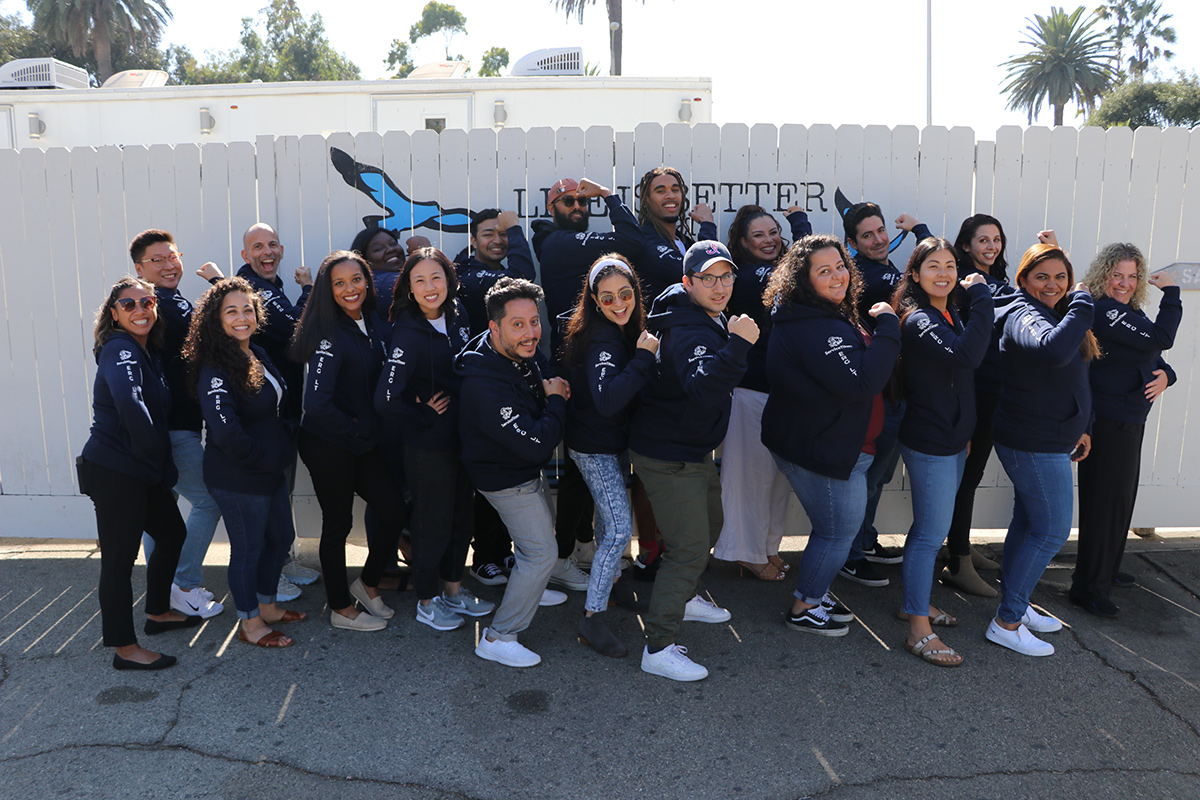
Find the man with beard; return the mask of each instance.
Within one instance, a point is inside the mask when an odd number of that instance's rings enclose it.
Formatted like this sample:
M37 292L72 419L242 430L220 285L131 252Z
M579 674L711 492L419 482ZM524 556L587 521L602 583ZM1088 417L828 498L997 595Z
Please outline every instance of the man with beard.
M710 206L702 203L689 211L690 202L687 185L678 171L671 167L661 166L646 172L640 180L637 193L639 200L638 221L642 235L642 249L632 257L643 284L643 294L648 305L670 286L679 282L686 251L694 242L687 219L700 224L698 239L715 241L719 238Z
M472 338L487 329L487 316L484 298L493 285L502 277L520 278L531 281L535 279L535 270L529 246L516 212L491 208L474 213L470 225L470 255L455 266L459 282L459 296L467 312Z

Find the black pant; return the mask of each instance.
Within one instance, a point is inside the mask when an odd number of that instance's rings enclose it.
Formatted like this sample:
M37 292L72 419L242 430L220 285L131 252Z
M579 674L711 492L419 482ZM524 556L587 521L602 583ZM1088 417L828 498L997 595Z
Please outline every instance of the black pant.
M970 448L964 467L964 471L954 502L954 512L948 536L948 550L952 556L970 556L970 535L975 495L993 449L992 420L1000 398L999 394L976 390L976 405L977 421L970 443Z
M396 490L385 460L378 446L364 455L356 455L346 448L328 441L302 428L298 443L300 456L308 468L322 513L322 526L319 551L329 605L334 611L353 605L346 571L345 544L353 524L353 498L356 493L377 511L380 521L379 537L368 543L368 556L361 573L361 581L372 588L378 585L390 557L394 553L403 523L402 499Z
M474 499L474 516L473 564L476 568L491 563L502 566L505 559L512 554L511 538L498 513L482 493L476 492Z
M412 543L414 587L419 600L431 599L439 593L439 581L461 582L473 530L473 489L456 452L424 449L405 446L404 465L409 479L413 504L410 528Z
M404 465L404 444L402 432L398 425L384 421L382 425L382 432L378 439L380 448L389 469L394 484L401 497L409 490ZM364 525L368 546L378 536L381 525L379 516L369 504L364 512ZM409 503L403 502L401 530L408 525L411 509ZM397 556L393 551L384 569L391 569L398 566Z
M1125 548L1139 484L1140 462L1144 425L1097 418L1093 424L1092 447L1088 457L1078 464L1079 522L1078 556L1070 594L1083 600L1109 597L1113 580L1120 566Z
M559 558L563 559L572 555L577 541L588 542L593 539L594 533L592 524L595 510L594 501L578 467L572 459L567 457L563 447L564 456L558 481L555 527Z
M186 537L186 528L173 493L159 484L150 485L130 475L88 462L83 462L90 481L90 495L96 510L98 540L101 548L101 572L98 593L102 618L103 642L106 647L119 647L138 644L132 617L133 596L131 583L132 571L144 531L155 541L148 563L145 611L147 615L166 614L170 609L170 592L181 549Z

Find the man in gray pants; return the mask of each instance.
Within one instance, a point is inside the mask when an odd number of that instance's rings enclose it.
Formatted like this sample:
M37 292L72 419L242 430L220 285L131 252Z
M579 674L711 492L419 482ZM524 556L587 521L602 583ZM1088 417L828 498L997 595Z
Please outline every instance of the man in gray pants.
M475 487L497 511L513 539L515 563L491 626L484 629L475 651L479 657L515 667L529 667L540 663L540 657L519 643L516 636L530 625L558 557L552 513L543 470L563 436L569 387L565 380L553 376L538 348L541 336L539 303L544 299L542 289L528 280L505 277L496 282L484 297L489 329L472 339L455 359L455 371L462 377L460 423L463 463Z

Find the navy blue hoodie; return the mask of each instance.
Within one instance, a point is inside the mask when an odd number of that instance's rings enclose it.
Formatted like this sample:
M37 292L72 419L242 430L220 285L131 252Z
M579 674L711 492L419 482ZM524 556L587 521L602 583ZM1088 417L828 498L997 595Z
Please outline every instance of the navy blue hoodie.
M890 260L886 262L876 262L860 252L853 258L863 280L863 292L859 302L859 317L866 325L874 324L868 314L869 309L877 302L889 302L902 277L902 272L895 267ZM928 227L920 222L911 230L916 242L933 236Z
M303 402L302 428L330 442L346 448L356 455L363 455L375 447L378 430L378 418L374 403L374 395L384 356L384 346L378 335L373 314L362 315L368 331L365 336L354 320L344 313L338 313L337 327L329 338L323 339L309 359Z
M83 458L90 462L134 477L148 484L170 489L177 481L177 472L173 462L168 423L171 396L159 354L144 349L131 335L119 330L106 341L96 358L98 367L93 388L93 420L89 438L82 451Z
M938 456L956 455L965 449L974 431L976 417L974 372L984 357L992 335L993 311L992 296L986 284L975 284L967 290L970 306L965 327L955 307L949 309L954 325L950 324L939 310L928 307L917 309L908 315L901 326L902 336L901 368L907 409L899 430L899 442L921 453Z
M385 363L375 393L375 407L384 418L393 420L402 426L406 444L417 448L457 452L459 448L458 426L460 377L454 372L454 358L470 340L468 318L462 304L456 299L450 312L444 316L447 330L445 336L411 305L395 321ZM426 402L440 391L451 399L444 413L439 414Z
M208 487L233 492L257 495L273 495L283 483L285 469L294 461L295 451L291 426L281 412L286 413L287 388L280 373L261 347L251 344L251 350L264 367L280 384L285 397L279 398L273 386L265 379L257 392L249 396L231 382L226 372L208 365L201 366L198 373L197 391L207 431L207 438L203 460L203 478Z
M523 278L532 282L535 278L535 270L530 248L520 225L508 228L507 232L509 249L505 260L508 264L497 268L483 262L472 254L465 262L455 265L459 286L458 297L462 302L471 325L471 337L489 329L485 301L486 294L501 277Z
M739 386L766 394L769 389L766 373L766 356L769 339L770 316L761 298L776 265L769 263L748 263L738 266L732 295L727 308L729 315L750 315L759 326L760 336L749 353L747 370ZM793 242L811 233L812 227L804 211L796 211L786 217L791 229Z
M660 338L659 368L644 389L641 402L633 416L629 447L641 455L664 461L700 463L724 440L730 418L733 390L743 376L751 343L745 339L728 333L723 315L719 322L693 301L683 285L677 282L654 301L646 326Z
M1091 424L1092 407L1087 365L1079 349L1093 321L1093 300L1088 292L1070 290L1068 310L1060 320L1056 312L1022 290L997 301L995 325L1002 330L1000 346L1002 355L1003 389L993 421L993 438L996 443L1020 451L1040 453L1070 453Z
M644 298L656 298L670 286L680 282L683 274L683 253L679 247L679 240L667 240L661 236L650 221L640 227L642 238L641 251L633 260L642 284ZM701 222L696 241L710 240L717 241L719 237L715 224L711 222Z
M462 379L459 425L462 448L461 459L474 486L481 491L496 491L514 487L538 478L563 436L566 414L566 400L560 395L545 396L540 387L540 381L553 375L541 351L525 362L533 371L533 379L538 385L536 391L523 377L517 363L495 351L489 341L490 334L486 332L473 338L455 359L455 370Z
M567 446L577 452L591 454L622 454L628 447L630 419L640 391L655 369L655 356L650 351L633 346L618 326L605 318L597 321L591 332L579 366L571 370L570 377L572 395L568 404Z
M772 331L766 360L771 389L762 416L762 444L782 458L815 473L841 480L849 479L866 440L874 402L888 381L900 350L899 318L889 313L875 318L876 328L869 347L861 331L843 317L831 311L798 304L776 307L771 314Z
M1161 351L1171 348L1182 317L1182 306L1179 286L1164 287L1157 318L1152 322L1144 312L1106 296L1095 301L1095 315L1092 329L1104 353L1090 363L1090 379L1096 417L1143 425L1153 404L1144 395L1145 385L1153 379L1153 371L1163 369L1168 377L1169 385L1175 382L1175 372L1161 359Z
M289 360L288 351L294 330L312 290L311 284L302 288L297 302L293 305L286 296L283 282L278 276L272 281L267 281L260 276L246 263L237 271L237 276L246 279L262 298L266 311L266 324L258 329L251 340L264 349L271 360L281 371L290 386L297 387L302 385L304 379L303 366ZM300 418L302 394L294 391L289 393L289 416L294 420Z
M163 359L166 378L171 391L171 405L168 424L170 430L201 431L203 421L199 407L187 387L188 369L181 353L188 330L193 309L192 303L175 289L156 286L155 291L158 301L158 315L165 325L165 335L163 349Z
M984 392L998 396L1002 390L1003 382L999 344L1001 331L993 325L991 338L987 352L982 362L975 372L975 387L977 392ZM964 279L976 272L984 276L994 301L1013 294L1015 290L1008 282L990 274L974 269L965 270L959 269L959 279Z

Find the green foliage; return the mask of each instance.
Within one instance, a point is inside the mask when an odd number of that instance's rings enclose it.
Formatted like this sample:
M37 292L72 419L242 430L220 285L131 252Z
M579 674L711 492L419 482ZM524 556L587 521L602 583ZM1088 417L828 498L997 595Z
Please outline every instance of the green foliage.
M610 43L610 65L609 74L613 76L620 76L622 68L623 32L623 11L622 0L605 0L604 4L606 8L610 31L609 39ZM595 5L596 0L552 0L556 9L564 11L569 20L573 15L579 23L583 23L585 5ZM588 75L598 74L598 69L596 73L587 72Z
M483 54L482 59L482 64L478 73L480 77L499 77L501 69L508 67L510 60L509 52L506 48L500 47L492 47Z
M409 43L398 39L393 39L385 64L388 69L394 71L392 78L400 79L408 76L415 68L409 50Z
M52 54L52 47L45 37L25 24L19 16L0 15L0 63L22 58L44 57Z
M33 16L33 28L43 34L49 42L63 48L69 48L76 61L94 55L97 77L101 83L115 72L113 53L119 36L125 36L126 43L152 41L156 47L164 25L173 16L164 0L27 0L27 5Z
M1174 16L1162 13L1161 3L1154 0L1109 0L1095 10L1100 18L1110 22L1108 32L1117 46L1117 60L1120 67L1128 66L1128 75L1137 81L1142 78L1153 60L1160 58L1170 60L1175 54L1171 51L1159 45L1176 43L1176 30L1167 24ZM1124 55L1127 48L1130 53L1127 61Z
M270 8L266 9L266 39L261 36L252 18L243 18L240 47L225 53L208 53L209 62L200 64L186 48L172 48L169 52L172 75L177 82L188 84L238 83L259 80L266 82L285 81L356 80L360 78L359 68L344 55L334 50L327 38L322 17L318 12L306 19L293 0L271 0Z
M466 17L452 5L431 0L423 9L421 19L410 28L409 37L410 43L415 44L422 38L441 32L444 38L445 54L446 61L459 60L450 53L450 42L454 35L466 32Z
M74 54L69 46L53 44L43 33L24 23L19 16L0 16L0 63L20 58L38 58L51 57L82 68L89 72L93 85L99 85L97 78L99 71L95 56L90 50L81 57ZM112 69L114 73L132 69L160 69L170 72L169 59L170 48L166 53L159 48L159 34L154 32L143 35L135 31L131 33L119 32L114 35L112 41Z
M1191 76L1181 75L1177 80L1154 82L1133 81L1119 86L1104 96L1101 105L1088 119L1088 124L1106 127L1127 125L1134 128L1142 126L1166 127L1171 126L1192 127L1200 125L1200 80L1194 72Z
M1036 21L1027 26L1028 38L1021 43L1031 48L1029 52L1012 58L1000 65L1007 68L1008 83L1002 89L1009 97L1008 109L1026 111L1031 124L1046 101L1054 108L1054 125L1062 125L1064 106L1071 101L1090 111L1098 99L1113 83L1116 77L1112 43L1104 31L1095 29L1100 17L1092 14L1085 18L1086 9L1081 5L1069 15L1060 7L1052 7L1049 16L1034 15Z

